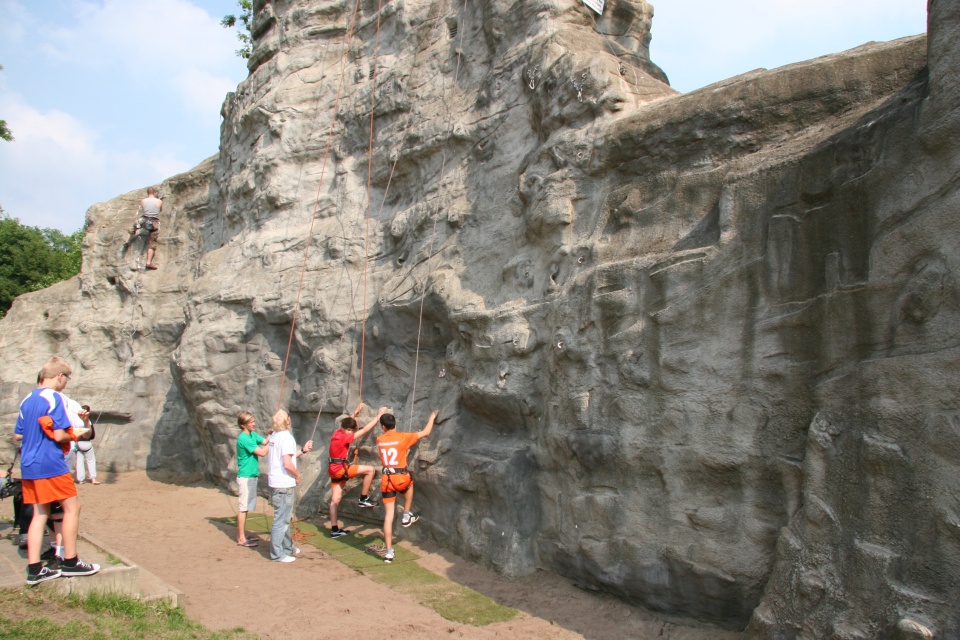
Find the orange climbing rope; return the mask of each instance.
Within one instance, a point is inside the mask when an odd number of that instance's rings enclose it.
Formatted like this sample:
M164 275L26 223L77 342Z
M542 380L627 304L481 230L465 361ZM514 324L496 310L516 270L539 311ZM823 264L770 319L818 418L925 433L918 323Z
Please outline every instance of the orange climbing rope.
M316 217L319 206L321 191L327 162L332 144L332 139L336 121L336 114L342 94L349 43L352 38L360 5L360 0L356 0L350 26L344 36L344 52L341 57L341 69L337 95L331 110L330 127L326 146L323 157L322 166L308 233L292 317L291 325L278 394L277 410L282 409L283 397L283 392L296 325L303 285Z
M421 295L413 376L409 424L413 425L414 408L416 397L417 378L423 319L423 313L426 294L426 280ZM436 236L436 228L438 216L435 212L433 223L430 243L427 254L428 258L432 256L433 248ZM444 145L441 163L440 176L444 174L446 162L447 149ZM459 77L461 54L457 55L457 64L454 77L454 87ZM460 40L458 48L462 52L464 28L458 29ZM444 80L442 99L446 103L446 84ZM448 130L452 127L452 118L448 116ZM463 15L466 11L466 0L464 0Z
M367 192L367 205L371 205L372 177L372 167L377 78L377 57L379 50L381 23L382 0L378 0L377 25L373 55L371 65L371 102L369 126ZM369 231L370 217L368 214L365 218L363 290L363 313L361 317L361 344L360 355L358 401L362 402L363 394L363 379L364 375L367 302L368 269L369 257Z

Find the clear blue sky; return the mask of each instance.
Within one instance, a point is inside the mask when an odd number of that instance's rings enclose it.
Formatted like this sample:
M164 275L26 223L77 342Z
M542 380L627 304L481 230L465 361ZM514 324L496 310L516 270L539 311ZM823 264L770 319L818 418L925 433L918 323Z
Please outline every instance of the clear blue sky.
M234 31L219 26L221 16L238 11L235 0L0 0L0 118L6 120L17 141L0 144L0 206L25 224L72 232L82 226L86 207L151 184L192 167L218 150L220 120L219 111L224 96L246 77L245 62L233 54L239 46ZM772 68L857 46L871 40L885 41L926 31L926 0L652 0L655 9L651 58L666 72L675 88L684 92L758 68Z

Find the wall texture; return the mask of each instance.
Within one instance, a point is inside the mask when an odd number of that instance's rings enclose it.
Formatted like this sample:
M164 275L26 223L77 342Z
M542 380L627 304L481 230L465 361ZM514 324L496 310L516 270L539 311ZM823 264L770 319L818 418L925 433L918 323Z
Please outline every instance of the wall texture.
M641 0L613 0L600 19L575 0L371 3L258 0L249 78L224 103L220 154L161 185L166 212L155 272L142 272L136 249L118 255L142 190L90 207L81 276L18 300L0 326L0 412L11 422L42 361L56 352L77 365L69 393L101 410L104 436L97 456L114 468L200 472L227 485L233 482L237 411L253 409L263 425L280 404L290 410L299 442L314 436L320 453L308 462L299 512L321 510L326 499L325 446L336 417L359 401L394 409L404 430L418 428L432 409L442 409L438 427L414 457L422 524L409 532L511 575L544 568L654 610L740 630L756 638L960 637L960 413L958 409L960 137L960 1L931 0L929 35L864 47L771 71L757 71L680 96L647 52L653 8ZM375 462L367 441L361 456Z

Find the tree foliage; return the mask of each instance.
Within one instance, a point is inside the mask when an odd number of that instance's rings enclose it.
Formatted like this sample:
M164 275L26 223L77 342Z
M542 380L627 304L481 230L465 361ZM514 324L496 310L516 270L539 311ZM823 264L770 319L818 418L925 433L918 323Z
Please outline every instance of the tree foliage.
M251 25L253 18L253 0L237 0L237 3L241 10L239 16L233 14L229 14L223 17L220 24L225 28L231 28L235 27L238 21L242 24L243 29L238 29L237 38L242 44L241 48L234 53L240 57L247 59L250 57L252 50L252 44Z
M4 317L16 297L21 294L42 289L78 274L81 266L81 246L84 233L83 229L67 235L56 229L44 229L23 225L15 218L11 218L0 207L0 318Z

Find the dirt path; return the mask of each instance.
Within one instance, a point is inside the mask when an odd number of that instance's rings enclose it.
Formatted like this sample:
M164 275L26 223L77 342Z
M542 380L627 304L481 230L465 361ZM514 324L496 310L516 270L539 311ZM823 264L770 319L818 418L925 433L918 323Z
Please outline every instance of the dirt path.
M410 547L423 557L419 564L525 613L516 620L480 628L451 622L397 590L377 583L330 558L302 558L291 564L269 562L267 542L251 550L235 544L235 531L215 519L235 516L236 499L207 483L159 482L140 472L103 477L104 484L79 486L82 506L81 529L122 553L186 594L187 612L210 629L226 629L241 626L265 638L306 639L351 637L434 638L588 638L592 639L665 638L672 640L731 640L739 634L685 628L666 623L613 598L591 595L544 571L512 581L451 555L420 547ZM262 510L272 513L261 498Z

